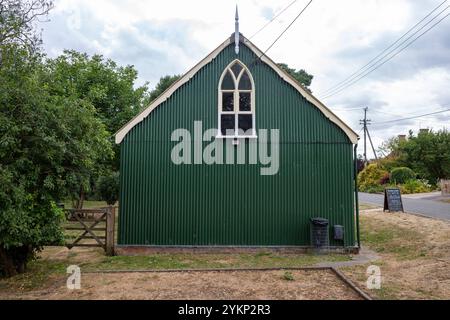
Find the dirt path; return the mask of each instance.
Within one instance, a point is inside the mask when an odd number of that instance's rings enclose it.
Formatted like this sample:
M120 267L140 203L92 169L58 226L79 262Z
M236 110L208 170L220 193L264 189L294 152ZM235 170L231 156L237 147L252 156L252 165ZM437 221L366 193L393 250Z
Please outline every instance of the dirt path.
M226 272L178 273L132 273L110 274L82 274L82 289L78 291L69 291L66 287L66 277L54 277L51 286L14 296L10 294L6 296L0 292L0 299L88 299L92 300L117 299L135 299L154 300L158 299L215 300L262 300L266 299L289 300L336 299L357 300L361 298L330 271L291 271L292 280L285 280L285 271L272 271L268 272Z

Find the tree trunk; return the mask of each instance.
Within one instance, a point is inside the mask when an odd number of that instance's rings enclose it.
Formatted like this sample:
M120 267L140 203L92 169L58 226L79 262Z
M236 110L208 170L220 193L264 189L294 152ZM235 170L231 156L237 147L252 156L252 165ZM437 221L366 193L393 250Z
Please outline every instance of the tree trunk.
M77 200L76 201L74 208L79 210L83 209L85 194L83 187L80 187L79 196Z
M14 263L14 259L12 255L8 254L7 250L0 246L0 275L1 273L6 277L10 277L14 276L18 274L18 271Z
M5 249L4 247L0 245L0 274L7 277L11 277L16 275L20 273L24 273L26 270L28 260L33 257L33 247L31 246L14 247L9 249Z

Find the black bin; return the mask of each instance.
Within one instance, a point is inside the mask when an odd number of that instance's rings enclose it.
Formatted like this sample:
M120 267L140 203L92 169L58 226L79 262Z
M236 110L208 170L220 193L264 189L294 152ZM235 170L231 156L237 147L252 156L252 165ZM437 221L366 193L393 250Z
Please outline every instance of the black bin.
M311 220L311 224L310 228L311 232L311 246L315 247L316 248L325 248L329 247L329 222L327 219L319 218L312 218Z

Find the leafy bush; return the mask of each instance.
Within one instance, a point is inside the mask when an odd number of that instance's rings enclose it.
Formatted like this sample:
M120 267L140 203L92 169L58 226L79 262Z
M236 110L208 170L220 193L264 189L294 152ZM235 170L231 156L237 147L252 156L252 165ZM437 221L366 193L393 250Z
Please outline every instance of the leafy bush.
M369 193L383 193L385 189L385 186L381 185L377 185L375 186L370 186L365 189L364 192Z
M423 180L411 179L412 180L408 180L405 184L399 185L399 187L402 193L405 194L425 193L430 192L432 191L432 187L428 182L427 180Z
M390 183L390 175L391 174L387 173L380 179L380 185L385 185Z
M64 213L54 204L59 200L88 181L93 171L106 155L112 153L108 139L110 135L100 120L96 119L96 114L91 105L84 103L75 97L58 97L47 82L53 78L46 68L40 55L33 55L25 48L13 47L1 47L0 80L0 205L0 275L9 277L25 271L27 264L44 246L62 243L63 236L61 223L64 219Z
M444 129L437 132L432 131L425 133L419 133L418 135L414 136L411 130L407 141L398 144L394 151L399 157L398 159L402 166L408 167L412 169L417 173L419 177L424 178L431 182L433 185L437 184L440 179L450 178L450 131Z
M374 192L381 192L384 190L380 182L385 176L389 174L389 173L377 164L371 164L358 175L358 180L359 190L363 192L373 192L376 190L378 190Z
M45 246L50 245L62 245L64 241L61 225L64 219L64 215L63 210L58 208L54 202L43 200L38 200L29 194L24 197L10 194L8 198L8 192L0 192L0 212L3 212L0 216L0 277L4 276L8 277L25 271L29 261L35 258L36 254ZM10 205L7 200L12 202Z
M401 166L396 158L391 156L388 156L388 157L380 159L377 162L378 164L389 172L390 172L394 169Z
M416 173L412 170L410 168L404 167L400 167L398 168L394 168L391 172L390 179L395 183L399 184L403 184L410 180L412 180L416 178Z
M102 177L98 180L97 187L98 192L101 198L101 200L106 201L108 205L114 205L118 201L119 197L119 173L115 172L107 176Z

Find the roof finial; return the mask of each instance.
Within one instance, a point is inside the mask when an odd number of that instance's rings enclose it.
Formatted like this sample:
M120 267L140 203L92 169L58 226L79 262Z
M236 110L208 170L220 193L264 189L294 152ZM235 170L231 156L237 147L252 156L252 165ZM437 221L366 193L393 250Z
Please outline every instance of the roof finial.
M239 20L238 7L236 3L236 7L235 24L235 52L237 56L239 53L239 41L240 37L239 32Z

